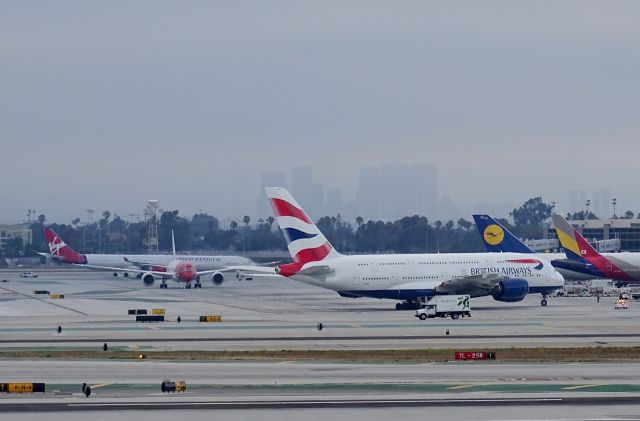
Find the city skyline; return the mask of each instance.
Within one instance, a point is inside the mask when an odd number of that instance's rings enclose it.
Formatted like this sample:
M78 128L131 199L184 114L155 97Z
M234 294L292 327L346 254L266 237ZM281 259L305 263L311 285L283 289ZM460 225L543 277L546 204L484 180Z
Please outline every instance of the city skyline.
M408 165L387 163L376 167L369 166L361 168L357 183L350 189L342 189L329 184L314 175L314 168L310 166L298 166L290 168L288 172L271 172L261 174L254 206L230 215L216 213L215 209L181 207L173 207L159 199L161 211L178 210L180 216L190 218L197 213L206 213L219 219L222 226L227 228L231 221L241 222L244 215L249 215L252 224L273 215L264 191L264 187L277 186L288 188L314 220L324 216L336 216L340 214L343 220L352 221L359 216L367 220L394 220L413 215L427 216L430 221L442 221L464 219L471 221L473 213L484 213L510 220L509 212L523 204L525 200L536 196L523 197L521 202L512 204L486 201L464 205L453 202L447 192L440 192L438 186L438 168L432 164L420 164ZM543 197L544 202L555 204L555 210L561 213L586 211L586 201L590 203L590 211L602 219L610 218L613 214L612 201L615 195L608 189L576 189L568 192L564 200L549 200ZM0 220L0 223L21 223L30 220L35 221L42 212L49 222L68 223L79 217L81 224L96 222L105 210L130 222L144 221L144 207L148 199L141 200L138 208L133 207L125 208L120 212L114 208L84 207L68 214L74 216L60 219L44 210L28 208L24 212L24 217L11 220ZM411 194L428 183L419 184L425 174L431 176L431 188L427 194L422 196L422 203L418 204L420 198L411 199ZM640 212L625 206L625 201L617 198L616 214L620 217L629 209L635 214ZM377 211L379 198L387 199L387 204ZM396 185L408 185L408 189L392 192ZM380 175L386 178L385 183L380 183ZM345 191L354 191L351 196L346 196ZM388 207L388 203L395 203L398 206ZM400 179L392 179L394 172ZM415 176L413 180L408 178L411 173ZM425 198L439 198L434 201ZM359 211L369 209L369 213ZM294 187L293 179L297 180Z
M572 211L571 191L581 191L607 214L607 190L619 201L618 209L640 212L640 199L634 174L640 149L639 70L640 2L532 2L525 5L491 1L454 5L444 2L407 2L403 8L387 2L275 2L268 7L229 1L180 3L147 0L93 4L64 0L54 3L8 2L0 16L0 58L3 64L0 104L1 152L0 221L25 220L27 209L35 209L60 222L82 216L85 209L107 210L125 216L138 210L149 199L159 199L164 209L179 209L185 216L203 211L223 217L256 213L256 189L262 173L288 173L295 167L312 167L314 182L324 184L323 196L332 190L333 204L356 202L361 169L393 164L409 166L427 162L438 167L438 199L443 216L470 218L472 212L490 211L505 214L531 197L540 196L548 202L557 202L560 212ZM393 209L377 209L391 216Z

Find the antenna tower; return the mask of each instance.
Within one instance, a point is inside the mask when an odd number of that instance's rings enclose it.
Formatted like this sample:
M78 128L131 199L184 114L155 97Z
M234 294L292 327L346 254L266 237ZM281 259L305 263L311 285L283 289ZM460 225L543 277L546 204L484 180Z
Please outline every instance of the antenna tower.
M158 200L148 200L147 205L144 212L146 225L147 225L147 238L148 254L158 254L158 215L159 207Z

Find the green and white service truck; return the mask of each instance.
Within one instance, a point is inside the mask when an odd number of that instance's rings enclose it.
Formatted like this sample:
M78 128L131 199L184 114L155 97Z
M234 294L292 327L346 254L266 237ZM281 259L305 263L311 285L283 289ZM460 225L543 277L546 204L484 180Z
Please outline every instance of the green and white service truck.
M445 318L450 316L453 319L458 319L460 316L465 317L471 317L470 300L470 295L436 295L428 301L425 307L416 311L415 316L421 320L438 317Z

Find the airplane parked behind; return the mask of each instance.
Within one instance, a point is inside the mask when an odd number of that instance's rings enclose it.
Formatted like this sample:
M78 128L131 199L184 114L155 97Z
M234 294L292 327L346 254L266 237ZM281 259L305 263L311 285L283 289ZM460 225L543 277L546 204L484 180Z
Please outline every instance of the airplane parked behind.
M514 252L525 253L548 259L560 274L567 280L583 280L594 279L596 277L579 271L570 270L565 253L536 253L532 250L500 223L489 215L473 215L476 226L485 247L488 252Z
M248 258L237 256L215 256L175 255L175 243L173 249L173 255L139 255L105 254L80 254L67 245L59 235L49 228L44 228L44 235L49 247L50 253L38 253L56 262L74 265L96 270L111 271L116 277L119 272L123 272L125 277L130 273L137 273L146 286L153 286L156 277L167 279L178 279L189 288L194 279L196 288L201 288L200 276L211 274L211 279L214 285L221 285L225 280L225 276L231 267L251 266L255 264ZM200 267L203 272L196 272L196 265ZM166 288L166 282L161 282L161 288ZM192 272L196 273L195 278L191 278Z
M634 252L606 253L599 254L583 236L560 215L554 214L552 218L560 243L565 251L567 259L565 265L567 269L600 278L612 279L619 284L640 283L640 253Z

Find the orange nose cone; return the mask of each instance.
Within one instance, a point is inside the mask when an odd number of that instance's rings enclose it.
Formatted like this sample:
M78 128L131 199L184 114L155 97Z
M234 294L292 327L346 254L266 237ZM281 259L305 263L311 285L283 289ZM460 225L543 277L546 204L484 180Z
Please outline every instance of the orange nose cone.
M180 262L176 267L176 277L181 281L186 282L190 282L196 278L197 272L194 264L187 262Z

